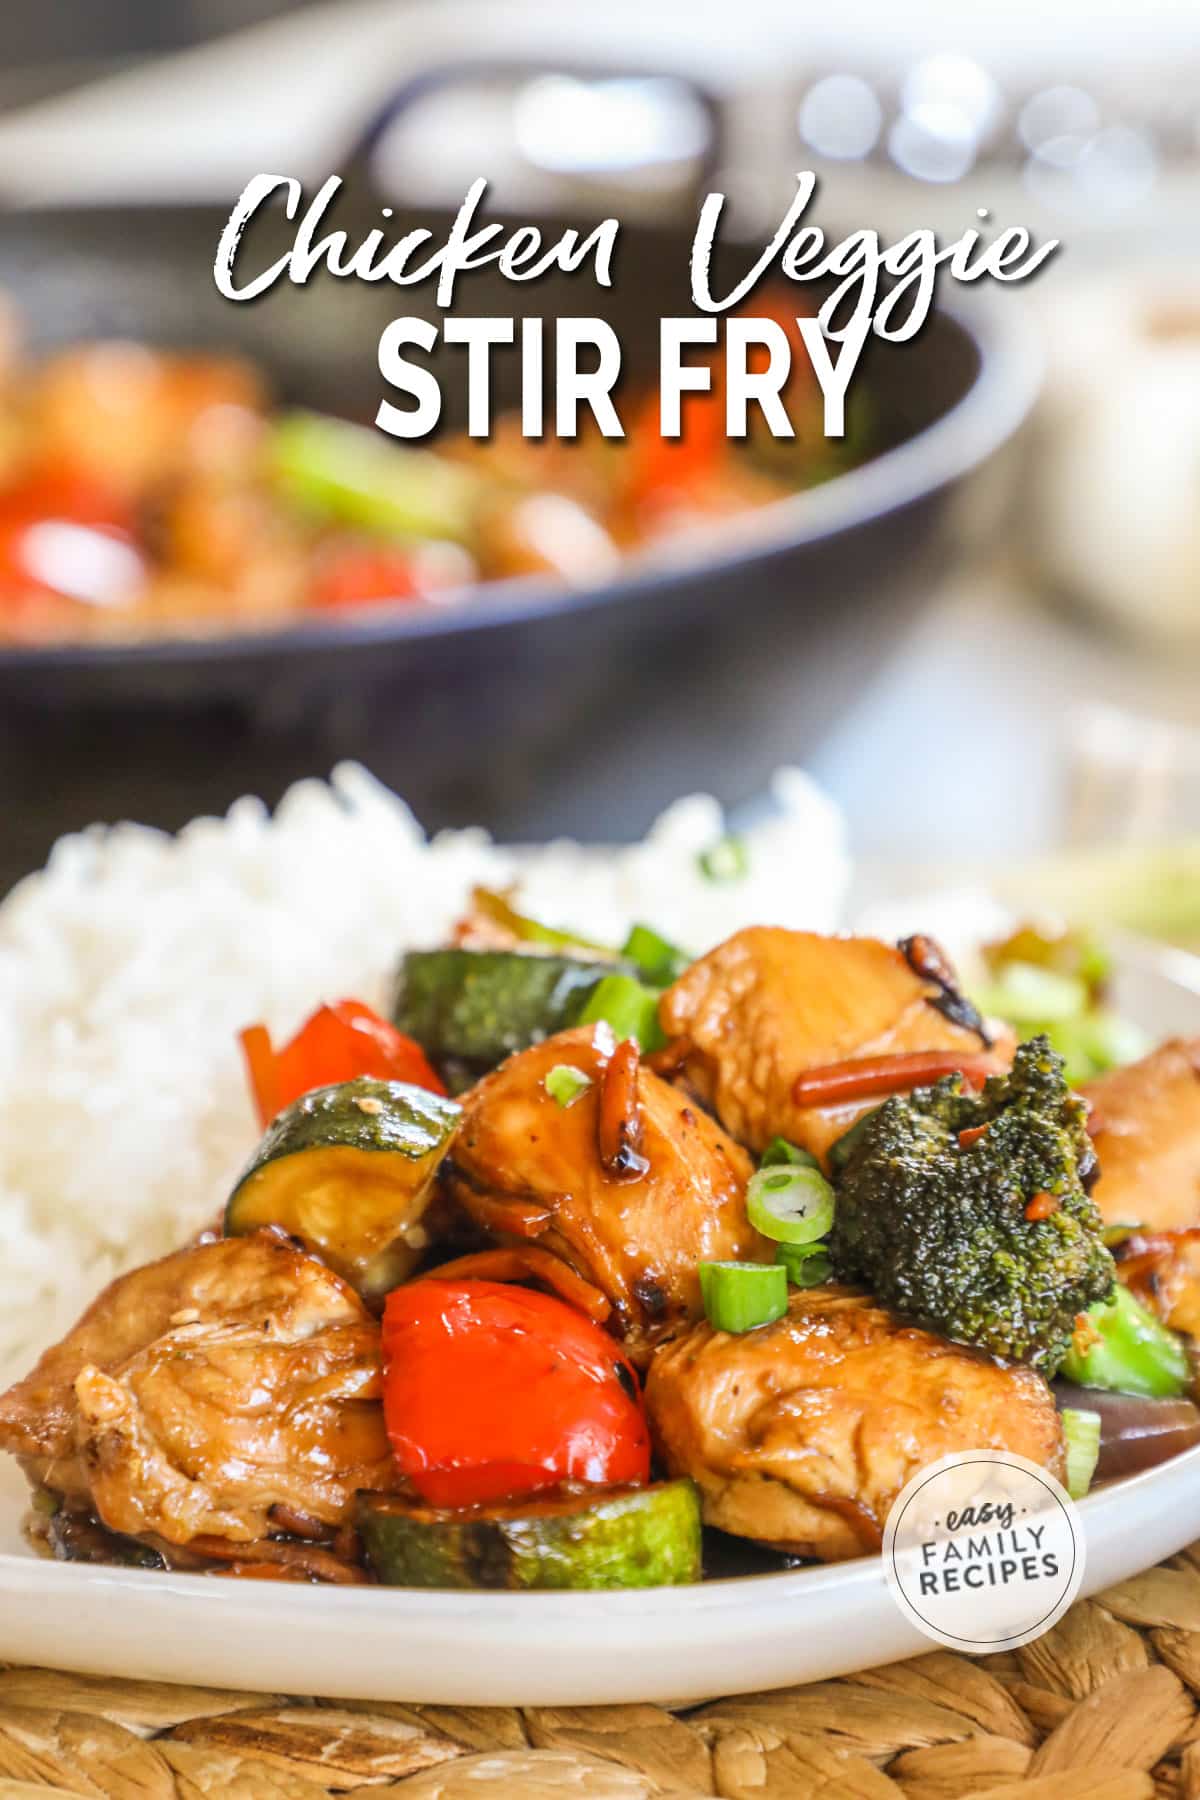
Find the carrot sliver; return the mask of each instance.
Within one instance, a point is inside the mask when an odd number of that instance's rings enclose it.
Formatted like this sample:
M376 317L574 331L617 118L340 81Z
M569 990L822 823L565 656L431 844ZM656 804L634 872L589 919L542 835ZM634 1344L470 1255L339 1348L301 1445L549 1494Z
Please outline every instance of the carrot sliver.
M535 1239L544 1232L553 1219L552 1209L512 1197L481 1193L472 1193L470 1209L474 1218L490 1235L498 1236L503 1233L523 1239Z
M244 1029L238 1036L248 1071L252 1091L261 1126L265 1129L280 1109L277 1062L267 1026L260 1023Z
M950 1052L909 1052L882 1056L856 1058L803 1071L793 1084L792 1097L798 1107L820 1107L907 1091L952 1074L961 1074L966 1086L977 1090L995 1070L994 1061L989 1057Z

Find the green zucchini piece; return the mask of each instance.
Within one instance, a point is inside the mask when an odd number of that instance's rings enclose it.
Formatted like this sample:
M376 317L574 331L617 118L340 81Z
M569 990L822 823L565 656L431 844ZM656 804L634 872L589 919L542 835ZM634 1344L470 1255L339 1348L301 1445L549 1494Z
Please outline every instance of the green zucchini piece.
M356 1516L369 1562L384 1585L465 1589L604 1589L681 1585L701 1580L702 1548L699 1494L692 1480L681 1479L657 1484L569 1494L456 1511L442 1511L413 1504L391 1495L361 1495Z
M503 951L445 950L407 953L400 964L392 1016L398 1028L416 1039L430 1057L459 1059L486 1068L575 1023L598 982L624 965L562 956Z
M421 1219L431 1196L436 1172L449 1147L461 1110L457 1103L410 1084L362 1077L305 1094L276 1117L234 1188L225 1210L225 1235L245 1234L267 1225L277 1225L306 1242L365 1295L384 1293L412 1271L424 1246Z

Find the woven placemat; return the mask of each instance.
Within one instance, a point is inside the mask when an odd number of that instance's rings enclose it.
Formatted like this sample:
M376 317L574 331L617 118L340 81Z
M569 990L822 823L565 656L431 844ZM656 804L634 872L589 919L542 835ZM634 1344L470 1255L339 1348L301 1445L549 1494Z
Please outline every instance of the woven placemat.
M1200 1800L1200 1543L1169 1562L1073 1608L1051 1632L1018 1651L980 1661L943 1651L832 1682L721 1700L674 1712L655 1706L484 1708L323 1701L78 1676L25 1667L0 1668L0 1796L97 1795L119 1800L316 1800L361 1789L402 1792L406 1800L479 1800L481 1793L530 1800L634 1800L723 1796L727 1800L1144 1800Z

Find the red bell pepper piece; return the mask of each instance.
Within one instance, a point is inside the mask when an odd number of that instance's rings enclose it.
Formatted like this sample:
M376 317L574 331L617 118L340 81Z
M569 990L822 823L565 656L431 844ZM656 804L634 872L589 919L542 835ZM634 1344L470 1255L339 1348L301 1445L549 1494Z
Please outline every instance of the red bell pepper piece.
M364 1004L354 1000L344 1000L319 1007L289 1042L279 1050L273 1049L267 1028L258 1023L239 1034L259 1117L264 1129L277 1112L308 1091L366 1076L409 1083L443 1095L447 1091L418 1044Z
M30 470L0 491L0 597L7 605L39 595L64 593L68 599L76 597L74 588L60 588L49 569L32 552L34 528L60 523L134 549L134 516L128 504L94 477L61 463Z
M636 506L684 497L714 478L737 445L726 437L726 370L723 352L715 348L709 356L710 390L684 393L680 400L681 434L675 440L662 437L660 427L660 398L656 394L643 406L630 431L631 461L628 498ZM791 341L793 353L792 370L787 391L793 401L806 391L819 398L819 391L797 329L796 318L802 307L799 297L777 288L752 297L736 316L766 319L782 326ZM747 363L752 372L767 368L769 357L766 347L751 347Z
M640 505L687 493L713 476L731 450L725 431L725 398L721 371L714 367L711 392L685 394L681 399L681 434L673 439L661 436L658 394L647 401L632 424L630 435L631 459L628 496L633 504Z
M355 546L330 556L315 575L310 602L316 608L324 610L400 601L412 601L425 597L428 585L418 580L412 557L403 551L385 547Z
M524 1497L569 1481L614 1485L646 1482L650 1471L650 1443L636 1375L617 1342L573 1307L553 1296L487 1279L439 1279L437 1273L394 1290L388 1297L382 1327L385 1420L396 1461L411 1487L431 1506L458 1507Z

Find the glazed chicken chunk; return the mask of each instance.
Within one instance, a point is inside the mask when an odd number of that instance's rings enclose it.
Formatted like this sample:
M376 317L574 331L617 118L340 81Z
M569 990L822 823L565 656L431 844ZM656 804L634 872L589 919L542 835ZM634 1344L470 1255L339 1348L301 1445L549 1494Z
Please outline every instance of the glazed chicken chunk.
M1118 1278L1133 1291L1137 1298L1174 1331L1196 1338L1200 1337L1200 1226L1147 1234L1136 1234L1115 1249Z
M1107 1224L1136 1224L1157 1232L1200 1225L1200 1039L1170 1041L1137 1062L1096 1079L1082 1090L1094 1105L1093 1134L1101 1171L1093 1196Z
M699 1323L657 1350L649 1372L645 1397L657 1453L672 1476L690 1476L699 1484L706 1523L795 1554L834 1563L879 1549L888 1510L916 1471L949 1452L979 1448L1014 1451L1062 1476L1062 1437L1053 1398L1044 1380L1026 1365L1009 1365L911 1326L856 1291L832 1286L791 1293L788 1315L771 1325L735 1337Z
M1116 1249L1119 1277L1173 1330L1200 1336L1200 1039L1170 1041L1137 1062L1093 1080L1083 1089L1093 1106L1092 1132L1101 1172L1092 1194L1106 1223L1140 1228Z
M341 1278L273 1231L189 1248L125 1275L104 1291L63 1341L46 1352L31 1374L0 1397L0 1447L20 1456L31 1478L69 1499L88 1503L101 1523L122 1535L152 1535L179 1546L208 1535L241 1543L263 1538L277 1528L278 1512L334 1528L346 1518L358 1488L391 1486L393 1477L380 1404L380 1333L356 1295Z
M663 997L659 1013L665 1030L679 1043L687 1079L734 1136L759 1152L776 1136L784 1136L819 1156L877 1099L833 1105L800 1104L793 1094L795 1083L805 1072L855 1059L921 1052L949 1052L989 1069L1002 1070L1011 1059L1011 1040L971 1023L973 1011L953 987L953 975L929 940L909 939L910 953L870 938L833 938L781 928L757 927L740 931L690 967ZM941 971L941 979L920 971L925 964Z
M702 1260L769 1258L772 1250L748 1224L743 1196L752 1165L746 1155L700 1107L634 1058L614 1045L608 1026L596 1024L566 1031L512 1057L469 1093L445 1177L455 1200L485 1234L496 1243L533 1245L561 1259L608 1298L631 1355L644 1356L658 1336L702 1313L697 1264ZM574 1071L588 1084L566 1105L551 1095L546 1079L557 1067ZM621 1124L632 1127L625 1166L621 1166ZM606 1156L605 1123L615 1137Z

